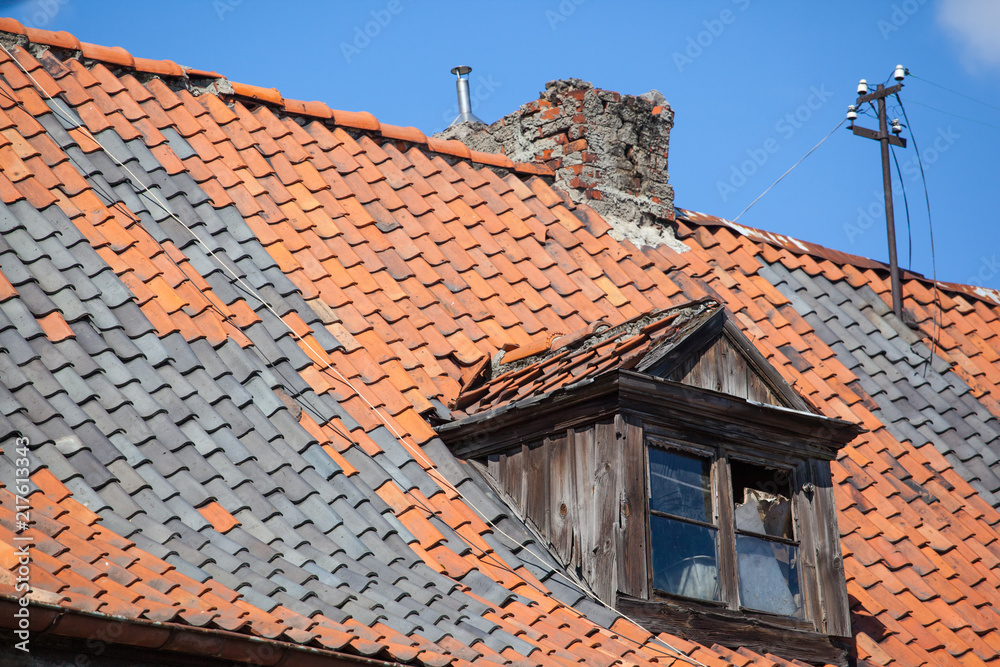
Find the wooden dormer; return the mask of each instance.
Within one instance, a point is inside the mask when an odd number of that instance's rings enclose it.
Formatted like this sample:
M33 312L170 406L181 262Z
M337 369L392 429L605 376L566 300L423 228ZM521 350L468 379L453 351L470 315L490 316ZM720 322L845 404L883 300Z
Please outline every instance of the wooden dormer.
M816 414L731 322L721 308L709 309L652 333L655 322L594 344L520 363L510 371L526 378L560 375L565 367L579 371L573 384L493 408L439 428L440 435L456 454L475 463L493 486L541 536L553 553L603 600L655 631L667 631L698 641L748 648L823 663L845 664L853 646L829 461L863 429L850 423ZM624 363L609 366L607 356L617 350ZM581 362L604 370L590 375ZM503 373L490 383L505 382Z

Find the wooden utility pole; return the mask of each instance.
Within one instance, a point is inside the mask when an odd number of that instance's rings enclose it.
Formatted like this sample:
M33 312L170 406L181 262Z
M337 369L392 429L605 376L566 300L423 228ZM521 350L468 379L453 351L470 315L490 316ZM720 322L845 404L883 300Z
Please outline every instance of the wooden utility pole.
M902 82L886 89L883 84L878 84L876 91L858 97L854 107L859 110L863 104L876 100L878 104L879 130L875 131L851 124L851 129L855 135L879 141L881 145L881 155L890 266L892 308L895 314L902 322L902 289L897 258L889 157L889 144L906 148L906 139L888 133L885 98L899 92L902 87Z

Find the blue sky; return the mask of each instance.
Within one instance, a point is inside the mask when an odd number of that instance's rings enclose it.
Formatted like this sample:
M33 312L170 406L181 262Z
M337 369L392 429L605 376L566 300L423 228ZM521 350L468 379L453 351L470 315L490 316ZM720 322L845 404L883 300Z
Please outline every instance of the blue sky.
M898 62L913 72L901 94L924 164L933 219L938 278L1000 288L1000 218L996 198L999 172L993 162L1000 146L1000 5L992 0L842 0L824 3L771 0L717 0L691 1L509 0L503 3L390 0L367 2L266 2L262 0L194 0L115 2L108 0L31 0L0 3L0 12L32 27L69 31L83 41L122 46L137 56L170 59L183 65L218 71L232 80L279 89L285 97L322 101L337 109L370 111L384 122L418 127L428 134L444 128L456 112L452 66L470 64L476 115L490 123L536 97L549 79L577 77L623 93L639 94L655 88L664 94L676 113L668 167L677 205L731 219L838 124L855 98L858 79L885 82ZM883 260L887 258L879 146L841 128L741 218L740 223L801 238L834 248ZM909 202L911 225L909 234L897 175L896 220L901 265L932 275L930 229L913 145L897 153ZM902 116L893 100L889 117ZM858 123L876 127L870 115Z

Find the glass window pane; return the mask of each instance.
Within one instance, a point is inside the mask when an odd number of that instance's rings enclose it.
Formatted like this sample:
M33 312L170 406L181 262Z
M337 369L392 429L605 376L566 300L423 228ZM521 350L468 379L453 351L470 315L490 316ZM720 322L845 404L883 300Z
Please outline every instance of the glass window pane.
M732 459L730 466L733 488L736 524L737 529L788 539L795 539L792 517L790 471L784 469L767 467Z
M736 535L740 588L740 602L743 607L785 616L803 617L803 604L799 581L799 551L797 547L745 535Z
M710 459L652 447L649 447L650 485L650 505L651 509L691 519L713 523L710 476Z
M651 528L654 588L673 594L707 600L719 600L716 530L663 517L650 516Z

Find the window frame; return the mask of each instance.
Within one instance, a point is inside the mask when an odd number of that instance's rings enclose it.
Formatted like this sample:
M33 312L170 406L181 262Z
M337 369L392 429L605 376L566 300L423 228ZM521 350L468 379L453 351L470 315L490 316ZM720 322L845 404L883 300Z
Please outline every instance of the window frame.
M798 627L811 627L815 625L810 603L811 587L803 562L805 548L801 518L801 492L809 482L805 479L803 460L790 456L784 459L763 455L734 443L712 445L706 442L695 442L672 435L650 432L648 423L642 452L645 467L646 531L646 554L649 600L655 602L668 601L683 605L702 606L765 619L770 622ZM660 516L694 525L710 526L717 531L717 557L719 600L711 600L680 595L654 587L655 570L653 556L653 539L652 516ZM797 582L801 597L798 615L785 615L744 606L740 597L739 557L736 545L736 536L741 534L795 547L799 550ZM731 460L753 465L787 471L794 540L736 529L734 490L732 484ZM653 510L650 456L651 448L708 458L714 525Z

